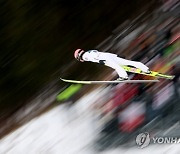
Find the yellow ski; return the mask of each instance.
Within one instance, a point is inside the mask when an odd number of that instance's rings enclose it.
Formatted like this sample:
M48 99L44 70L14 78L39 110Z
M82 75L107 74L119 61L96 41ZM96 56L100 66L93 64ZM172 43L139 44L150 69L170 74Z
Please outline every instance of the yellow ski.
M145 75L159 78L163 78L172 80L175 76L173 75L166 75L158 72L152 71L149 72L151 73L146 73L142 72L142 70L137 68L126 66L121 66L123 67L125 71L134 73L141 74Z

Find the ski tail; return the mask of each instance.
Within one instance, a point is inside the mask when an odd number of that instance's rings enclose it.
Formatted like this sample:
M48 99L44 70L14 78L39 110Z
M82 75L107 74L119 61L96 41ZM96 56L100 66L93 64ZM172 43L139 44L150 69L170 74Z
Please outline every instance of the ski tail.
M153 71L150 71L150 73L146 73L141 70L142 69L127 66L120 66L123 67L125 71L139 74L150 76L160 78L169 79L171 80L176 76L172 75L168 75Z

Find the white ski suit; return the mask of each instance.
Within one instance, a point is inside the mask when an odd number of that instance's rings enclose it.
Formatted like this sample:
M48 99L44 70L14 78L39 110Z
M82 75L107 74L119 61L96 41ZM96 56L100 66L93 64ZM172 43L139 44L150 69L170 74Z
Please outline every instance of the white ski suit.
M112 68L116 70L116 71L119 76L119 77L127 79L128 78L128 74L126 72L120 65L128 65L133 66L140 69L144 72L148 72L149 70L149 68L145 65L143 63L129 60L124 59L119 57L115 54L110 53L100 52L96 50L88 50L90 51L86 51L82 56L82 58L84 61L88 61L103 64Z

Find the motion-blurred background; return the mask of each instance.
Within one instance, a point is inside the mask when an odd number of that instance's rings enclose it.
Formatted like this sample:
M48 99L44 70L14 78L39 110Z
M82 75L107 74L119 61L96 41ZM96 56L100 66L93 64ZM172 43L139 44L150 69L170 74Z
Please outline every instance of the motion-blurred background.
M179 18L179 1L175 0L138 0L134 1L130 0L116 0L112 1L106 0L102 1L90 0L71 1L63 0L26 0L22 1L2 0L0 2L0 96L0 136L3 140L4 136L20 127L34 118L49 111L59 104L66 105L66 110L73 107L83 98L96 91L95 96L84 100L80 102L90 104L87 111L93 113L98 124L91 124L98 126L98 136L94 142L96 150L105 150L110 147L132 144L132 140L139 131L146 131L168 135L180 136L180 133L176 126L179 124L180 117L179 80L180 51L179 44L180 29ZM112 80L118 76L112 69L92 63L80 63L75 60L73 56L74 50L78 48L82 48L86 50L93 49L97 49L101 51L115 53L122 57L132 60L140 61L146 64L153 70L166 74L172 74L176 77L172 80L159 79L161 82L153 84L124 84L100 86L72 84L63 83L58 79L61 77L68 79L87 80ZM146 76L129 74L131 78L138 79L153 79ZM73 121L65 119L70 123Z

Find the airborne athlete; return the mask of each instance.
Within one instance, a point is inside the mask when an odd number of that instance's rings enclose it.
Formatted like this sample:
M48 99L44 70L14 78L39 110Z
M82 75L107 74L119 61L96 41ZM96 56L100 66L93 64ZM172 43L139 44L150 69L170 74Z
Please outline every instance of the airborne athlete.
M101 64L103 64L112 68L116 70L116 71L119 76L120 77L116 80L128 80L128 75L127 73L122 66L126 66L128 65L132 66L141 70L145 73L149 73L150 72L148 67L142 63L140 62L128 60L118 57L118 55L110 53L100 52L97 50L91 50L85 51L82 49L78 49L74 52L74 56L77 60L82 62L87 61L93 62Z

